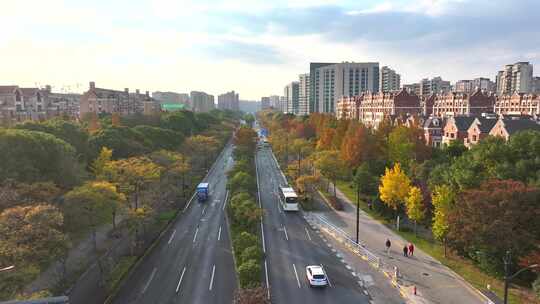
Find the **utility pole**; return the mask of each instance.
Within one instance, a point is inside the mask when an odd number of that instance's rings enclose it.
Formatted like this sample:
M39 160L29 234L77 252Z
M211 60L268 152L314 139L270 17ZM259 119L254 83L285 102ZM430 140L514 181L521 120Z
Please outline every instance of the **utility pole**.
M505 275L504 276L504 304L508 304L508 292L510 280L511 280L524 271L529 269L538 268L540 267L540 264L536 264L530 265L522 269L511 275L509 274L510 270L511 255L510 251L507 251L505 257L503 258Z
M357 191L356 214L356 242L358 245L359 241L359 202L360 190L360 186L361 185L357 184Z

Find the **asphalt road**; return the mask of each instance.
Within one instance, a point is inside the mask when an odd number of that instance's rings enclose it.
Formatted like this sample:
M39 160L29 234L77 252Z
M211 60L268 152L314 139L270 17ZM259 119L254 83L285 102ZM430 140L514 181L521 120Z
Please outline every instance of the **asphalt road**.
M259 186L260 202L264 210L263 225L264 247L266 254L265 282L267 274L271 300L272 304L289 303L370 303L370 299L365 294L363 288L358 285L358 281L318 235L308 224L299 212L284 212L279 204L278 195L278 186L286 183L275 161L270 148L265 147L258 150L257 155L257 171ZM322 265L326 272L331 285L325 288L310 288L307 282L305 270L306 265Z
M172 226L164 234L159 243L139 265L122 287L114 301L119 304L136 303L232 303L234 291L237 287L237 283L225 213L224 209L227 197L226 184L226 171L233 166L232 151L232 145L228 144L205 180L210 183L210 199L203 203L199 203L195 197Z

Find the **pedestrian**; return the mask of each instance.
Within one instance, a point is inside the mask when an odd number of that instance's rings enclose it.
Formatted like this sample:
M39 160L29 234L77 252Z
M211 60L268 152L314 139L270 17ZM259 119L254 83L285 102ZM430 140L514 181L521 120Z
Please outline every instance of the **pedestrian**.
M408 251L409 256L413 256L414 252L414 245L411 243L409 243L408 249L409 253Z
M403 248L403 253L405 257L408 257L408 248L406 244L405 244Z
M391 242L388 238L386 241L386 251L388 255L390 252Z

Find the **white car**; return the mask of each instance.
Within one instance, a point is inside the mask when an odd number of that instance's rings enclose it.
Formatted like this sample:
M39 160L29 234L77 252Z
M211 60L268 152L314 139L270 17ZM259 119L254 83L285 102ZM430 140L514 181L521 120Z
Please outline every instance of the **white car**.
M306 266L306 273L307 279L311 287L324 287L328 285L328 281L325 273L322 267L317 265Z

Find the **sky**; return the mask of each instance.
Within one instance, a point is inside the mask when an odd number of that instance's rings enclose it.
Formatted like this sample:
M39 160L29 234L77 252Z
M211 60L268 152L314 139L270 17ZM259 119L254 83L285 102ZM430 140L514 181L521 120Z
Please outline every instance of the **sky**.
M488 77L494 80L496 72L506 64L527 60L538 67L534 75L540 75L540 0L236 0L25 0L3 0L0 15L0 85L17 84L21 86L52 85L54 90L85 91L92 80L99 87L118 89L188 92L192 90L201 90L215 95L232 90L239 92L241 99L258 100L263 96L283 94L283 88L287 83L298 79L298 74L309 72L309 62L376 61L395 69L402 77L402 84L414 82L426 77L442 76L446 80L453 81L478 77Z

